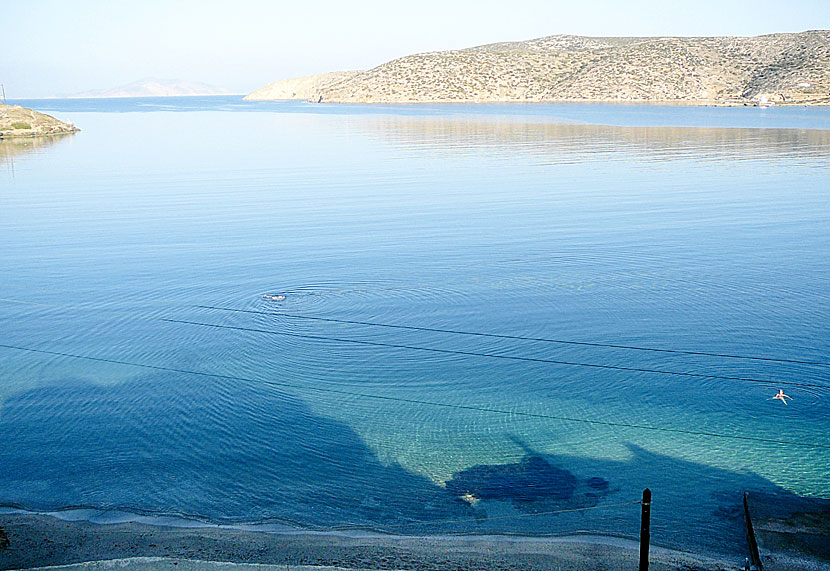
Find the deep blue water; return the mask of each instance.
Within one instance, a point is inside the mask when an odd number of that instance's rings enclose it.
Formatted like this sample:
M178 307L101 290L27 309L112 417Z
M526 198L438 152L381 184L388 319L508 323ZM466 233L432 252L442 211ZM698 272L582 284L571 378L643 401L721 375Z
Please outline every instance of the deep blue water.
M39 511L79 507L153 514L183 514L221 522L272 522L322 530L354 525L403 533L461 532L562 533L589 531L637 536L640 510L636 505L553 514L548 512L637 501L644 487L654 490L654 542L668 546L742 553L741 493L751 489L797 507L804 498L830 498L830 306L830 108L710 108L616 105L313 105L299 102L245 103L231 97L107 100L44 100L19 102L80 125L82 132L59 140L0 141L0 503ZM780 389L793 398L787 406L770 398ZM708 355L638 350L619 346L689 351Z

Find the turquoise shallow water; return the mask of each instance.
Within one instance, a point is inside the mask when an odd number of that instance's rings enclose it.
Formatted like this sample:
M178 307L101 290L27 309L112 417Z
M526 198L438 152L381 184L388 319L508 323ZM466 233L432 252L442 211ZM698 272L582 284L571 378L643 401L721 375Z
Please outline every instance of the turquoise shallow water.
M183 514L221 522L272 522L316 529L358 526L398 532L537 533L602 532L637 536L639 506L548 513L636 501L646 485L654 490L654 539L663 545L741 553L740 496L745 489L765 493L790 506L829 497L830 326L830 111L823 109L722 109L602 105L476 106L336 106L299 103L248 103L222 98L32 101L25 104L79 124L82 133L56 141L0 142L0 443L0 503L36 510L82 507L152 514ZM636 350L621 346L773 358L780 361ZM770 399L780 387L793 398L788 406Z

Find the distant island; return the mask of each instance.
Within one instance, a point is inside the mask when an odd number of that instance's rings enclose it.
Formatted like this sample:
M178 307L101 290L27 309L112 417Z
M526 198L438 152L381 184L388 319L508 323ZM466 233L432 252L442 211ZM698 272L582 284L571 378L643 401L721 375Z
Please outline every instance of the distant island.
M217 95L226 95L233 94L229 90L212 86L205 83L186 81L149 78L112 88L87 91L66 96L68 98L115 98L140 97L202 96Z
M399 58L366 71L334 73L275 82L245 97L249 100L276 99L302 99L318 102L362 103L529 102L672 102L703 105L768 105L777 104L830 105L830 30L745 37L591 37L556 35L527 41L492 44L460 50L423 53Z
M54 135L61 135L81 131L71 123L60 121L53 117L30 109L15 105L0 104L0 139L15 137L38 137Z

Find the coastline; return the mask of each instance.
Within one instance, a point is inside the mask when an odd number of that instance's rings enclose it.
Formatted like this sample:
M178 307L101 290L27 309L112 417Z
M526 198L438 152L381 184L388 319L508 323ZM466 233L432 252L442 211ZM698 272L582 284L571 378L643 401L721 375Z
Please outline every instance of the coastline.
M663 106L737 108L744 107L766 109L770 108L825 107L830 106L830 97L814 101L779 102L772 104L761 104L757 102L734 100L682 99L640 99L592 98L524 99L392 99L375 98L353 99L327 99L318 94L306 97L257 98L249 100L248 95L241 100L248 102L269 102L302 101L314 104L345 105L510 105L583 104Z
M590 99L586 98L538 99L529 100L523 99L378 99L373 98L359 99L338 99L314 98L303 99L310 103L318 104L347 105L351 104L360 105L428 105L432 104L441 105L459 104L463 105L490 104L525 104L529 105L542 104L574 104L641 105L732 108L743 107L765 109L779 107L783 108L804 107L830 107L830 97L817 101L798 101L769 104L761 104L754 102L728 100L662 99L629 99L607 98ZM259 99L253 101L287 101L293 99Z
M59 568L77 570L90 568L151 569L160 567L182 569L315 569L319 571L341 569L414 569L432 571L447 569L511 569L524 570L547 569L633 569L637 566L639 547L637 541L611 536L584 534L561 536L462 535L392 535L361 531L316 532L300 530L267 531L247 529L243 526L218 526L202 522L190 527L122 521L114 523L97 523L32 513L0 513L0 524L10 539L9 547L0 551L0 569ZM651 545L650 568L659 571L679 570L716 571L740 569L743 563L736 558L717 554L690 553ZM769 570L829 570L830 564L809 559L776 554L765 558Z
M17 105L8 105L0 102L0 140L66 135L81 131L71 123L63 122L49 115Z

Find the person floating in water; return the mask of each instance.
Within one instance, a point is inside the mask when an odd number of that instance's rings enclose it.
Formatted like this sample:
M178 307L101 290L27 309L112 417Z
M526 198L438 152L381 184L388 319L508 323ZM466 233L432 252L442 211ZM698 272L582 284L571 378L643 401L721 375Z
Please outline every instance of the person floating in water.
M782 389L779 389L779 392L773 397L769 400L781 400L786 406L787 402L785 399L791 399L793 398L789 396L785 394L784 394Z
M266 294L262 296L265 299L275 301L282 301L286 299L285 295L277 294L279 295L267 294Z

